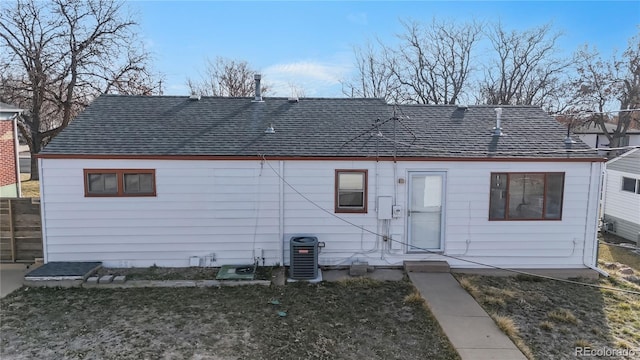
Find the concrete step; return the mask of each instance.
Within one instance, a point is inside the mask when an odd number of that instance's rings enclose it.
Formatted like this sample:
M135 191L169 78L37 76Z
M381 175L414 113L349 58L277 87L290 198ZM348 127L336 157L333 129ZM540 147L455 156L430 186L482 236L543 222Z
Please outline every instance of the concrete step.
M406 272L411 272L434 273L450 273L450 268L449 264L445 261L404 261L404 268Z

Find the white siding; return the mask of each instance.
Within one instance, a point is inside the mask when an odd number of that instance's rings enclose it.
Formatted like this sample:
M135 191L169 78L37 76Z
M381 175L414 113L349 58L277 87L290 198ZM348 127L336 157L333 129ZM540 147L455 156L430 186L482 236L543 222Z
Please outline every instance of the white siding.
M388 234L402 242L406 241L406 224L407 180L409 171L446 171L444 222L444 254L499 266L553 268L584 267L583 254L592 250L595 239L595 218L588 210L596 206L598 196L590 163L548 162L399 162L395 165L391 162L339 161L273 161L263 164L259 161L96 160L42 159L43 218L45 225L47 261L104 261L107 266L188 266L190 256L216 255L215 265L252 262L254 248L264 249L265 264L288 263L290 237L300 235L315 235L327 245L320 253L321 265L347 265L356 260L366 261L374 265L399 265L406 259L443 259L458 267L475 267L479 265L434 254L406 254L374 234L382 234L385 228L376 215L376 196L391 196L403 210L403 216L390 221ZM490 173L495 171L514 172L566 172L563 217L561 221L488 221ZM141 198L84 198L83 168L156 168L157 197ZM334 169L368 169L368 214L334 214ZM595 174L599 174L601 164L595 164ZM346 220L366 230L357 227L338 218ZM278 175L287 180L285 185Z
M640 194L636 194L622 190L622 177L627 177L637 179L640 177L636 174L608 169L605 187L606 194L604 204L604 212L605 216L611 216L631 222L635 224L640 224Z
M260 168L260 162L236 162L113 160L62 160L44 159L43 164L43 198L46 229L48 261L81 261L94 260L103 261L110 266L149 266L154 264L168 266L188 266L190 256L204 257L215 253L217 264L252 263L254 247L264 249L265 255L272 264L278 257L278 188L279 182L274 173ZM84 198L83 168L123 168L156 169L157 197L99 198Z

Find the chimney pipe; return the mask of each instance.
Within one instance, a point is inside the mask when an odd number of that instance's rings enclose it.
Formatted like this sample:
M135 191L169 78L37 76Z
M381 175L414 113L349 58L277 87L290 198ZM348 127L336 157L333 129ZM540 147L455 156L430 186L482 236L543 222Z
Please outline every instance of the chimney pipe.
M261 76L260 74L256 74L254 75L255 85L255 97L254 101L257 102L262 102L263 100L261 94Z
M501 125L501 116L503 109L501 108L495 108L496 116L496 125L493 130L494 130L494 132L493 136L503 136Z

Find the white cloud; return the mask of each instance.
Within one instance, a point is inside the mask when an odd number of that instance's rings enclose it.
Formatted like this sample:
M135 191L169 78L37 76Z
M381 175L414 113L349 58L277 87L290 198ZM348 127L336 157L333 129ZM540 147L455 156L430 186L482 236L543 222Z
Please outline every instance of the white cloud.
M310 97L333 97L342 96L340 80L350 71L350 65L342 63L324 63L313 61L302 61L290 63L272 65L266 68L262 71L265 83L271 86L268 96L290 96L294 95Z

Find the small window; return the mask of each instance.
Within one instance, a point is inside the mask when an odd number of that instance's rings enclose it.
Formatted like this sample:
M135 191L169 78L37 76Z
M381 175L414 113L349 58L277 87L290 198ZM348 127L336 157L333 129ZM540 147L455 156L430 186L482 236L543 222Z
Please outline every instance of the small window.
M564 173L491 173L489 220L561 220L564 184Z
M623 177L622 180L622 190L630 192L635 193L638 191L637 187L637 183L638 181L634 178Z
M92 194L117 194L118 190L117 183L117 173L89 173L88 176L88 192Z
M85 179L85 197L115 197L138 196L156 196L155 187L155 170L147 169L142 170L124 169L109 169L105 170L91 169L84 169Z
M367 213L367 170L336 170L335 178L335 212L338 213Z
M139 174L134 174L124 173L124 193L129 194L138 194L153 193L153 175L149 173Z

